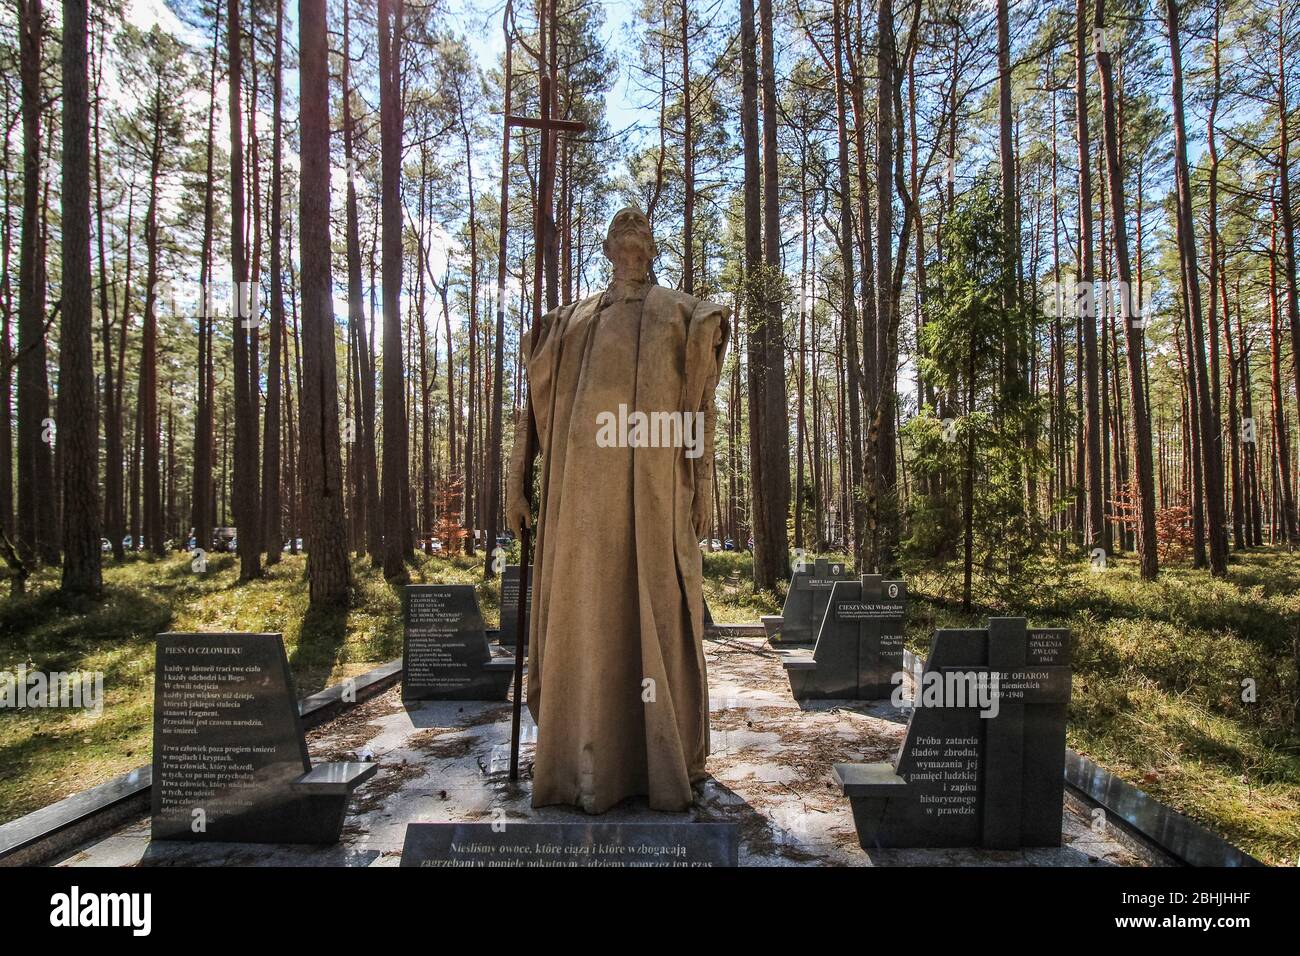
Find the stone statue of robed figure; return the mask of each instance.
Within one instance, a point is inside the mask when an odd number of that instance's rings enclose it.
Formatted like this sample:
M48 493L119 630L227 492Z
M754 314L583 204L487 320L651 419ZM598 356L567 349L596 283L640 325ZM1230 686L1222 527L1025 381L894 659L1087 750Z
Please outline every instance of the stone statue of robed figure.
M729 336L727 308L654 283L649 272L657 252L649 220L631 207L614 216L603 247L614 273L608 290L545 315L525 364L538 440L540 474L526 701L539 729L535 755L533 805L569 804L599 814L627 797L645 796L654 810L681 811L693 803L692 783L702 779L709 746L707 683L703 650L702 566L698 540L709 530L715 416L714 395ZM508 480L506 518L516 533L530 517L523 491L527 417L520 416Z

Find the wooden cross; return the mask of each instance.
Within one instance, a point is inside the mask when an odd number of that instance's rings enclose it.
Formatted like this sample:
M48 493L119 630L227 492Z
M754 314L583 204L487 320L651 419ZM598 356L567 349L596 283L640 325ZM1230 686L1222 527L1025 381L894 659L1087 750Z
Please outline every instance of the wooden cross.
M545 130L557 130L576 133L586 131L588 127L578 120L552 119L545 117L527 117L516 115L506 115L506 125L511 128L523 128Z

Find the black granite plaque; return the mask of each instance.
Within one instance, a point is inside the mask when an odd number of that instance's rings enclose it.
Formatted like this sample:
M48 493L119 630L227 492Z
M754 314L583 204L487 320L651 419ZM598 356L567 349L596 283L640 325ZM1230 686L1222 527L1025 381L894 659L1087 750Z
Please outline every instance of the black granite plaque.
M738 864L739 826L733 823L522 823L489 824L485 823L412 823L407 826L401 861L402 866L470 868L507 867L564 868L678 868L733 867Z
M904 618L906 606L906 585L901 581L886 581L879 575L862 575L859 580L843 580L835 583L819 629L816 645L812 650L796 649L783 653L783 664L791 682L792 693L797 700L822 699L884 699L890 696L894 687L892 677L903 670Z
M1060 845L1063 794L1066 714L1070 695L1069 632L1061 629L1028 629L1023 618L993 618L986 630L936 630L900 755L895 764L836 765L835 773L851 802L862 847L968 847L1009 848Z
M304 782L312 772L281 636L277 634L232 633L228 634L159 634L156 649L153 742L152 831L153 839L304 843L332 842L337 839L348 790L375 771L374 765L330 764L316 769L325 775L336 769L348 788L322 800L323 789Z
M813 564L794 569L774 641L781 644L811 643L815 639L829 601L831 592L836 583L845 579L845 565L840 562L831 562L824 558L816 558Z
M513 662L504 657L494 658L488 644L482 616L473 585L409 585L404 588L403 700L506 700Z
M497 637L500 644L512 647L516 644L520 569L518 565L507 565L502 573L500 597L500 629ZM533 588L532 571L530 567L528 590L526 601L529 614L531 615L531 603ZM527 635L525 635L525 646L527 646Z

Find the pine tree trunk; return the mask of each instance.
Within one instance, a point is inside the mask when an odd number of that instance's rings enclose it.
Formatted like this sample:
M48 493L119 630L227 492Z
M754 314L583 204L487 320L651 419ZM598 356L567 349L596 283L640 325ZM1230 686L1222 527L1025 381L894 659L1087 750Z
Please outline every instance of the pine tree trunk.
M874 341L866 340L863 347L875 350L868 366L874 370L874 381L867 386L873 400L868 428L873 457L868 497L869 542L863 571L885 572L892 569L897 541L896 452L894 437L896 402L896 345L897 303L894 296L893 204L894 196L895 134L894 98L898 84L895 76L894 19L892 0L878 0L876 166L875 281L877 334Z
M1281 365L1282 343L1277 271L1278 249L1277 235L1278 215L1277 203L1275 199L1272 204L1272 224L1269 263L1269 303L1270 315L1271 411L1275 466L1278 478L1275 484L1276 508L1280 514L1272 524L1275 540L1280 526L1285 541L1289 542L1295 540L1297 519L1293 492L1289 430L1286 424L1285 399Z
M1128 244L1127 225L1116 119L1116 97L1110 53L1105 43L1104 0L1097 0L1095 11L1095 27L1102 40L1095 49L1102 93L1103 143L1106 159L1113 237L1120 292L1120 312L1125 331L1132 429L1132 456L1138 509L1137 540L1141 578L1154 581L1158 572L1158 542L1156 536L1154 484L1150 418L1142 376L1145 344L1140 303L1135 307L1131 292L1133 288Z
M763 262L762 279L764 342L764 378L761 450L763 461L763 501L767 538L763 551L763 580L773 582L786 581L790 573L787 529L790 505L789 426L786 383L784 329L782 310L785 286L782 275L780 215L778 178L777 105L772 0L759 0L762 48L763 178Z
M741 122L743 157L744 243L744 310L748 321L747 355L750 474L754 581L756 588L774 589L777 583L768 551L771 539L767 525L769 512L765 497L768 487L763 471L765 461L763 453L767 351L766 318L761 282L763 261L762 238L762 208L760 202L760 135L758 121L758 73L753 0L740 0L742 79L742 111Z
M501 487L503 464L503 387L508 233L509 211L510 129L503 123L498 235L498 261L495 318L492 397L488 446L489 462L488 498L486 504L486 520L488 539L484 565L485 578L495 577L491 554L496 546L501 508ZM506 43L503 85L504 93L504 114L509 115L511 110L512 62L512 38L503 21Z
M852 554L856 566L861 568L863 556L863 534L866 523L864 503L864 474L861 414L861 368L858 343L858 319L856 306L853 253L854 239L849 172L847 94L843 63L843 25L842 0L836 0L833 10L833 49L836 95L839 186L839 242L842 267L841 302L840 307L847 367L846 403L848 420L849 478L844 483L851 505L843 511L843 520L852 522ZM872 349L872 342L865 341L862 348ZM846 444L841 434L841 448Z
M1291 134L1289 119L1295 108L1289 101L1287 83L1288 50L1286 40L1285 5L1278 4L1277 11L1279 32L1274 37L1277 47L1278 132L1279 136L1278 161L1279 205L1282 229L1282 257L1287 316L1291 336L1292 356L1300 356L1300 291L1297 286L1296 232L1290 183L1290 144ZM1300 364L1294 377L1297 400L1300 404Z
M0 212L0 460L10 464L0 469L0 531L12 540L14 536L13 435L13 350L14 296L11 254L13 243L13 186L10 174L12 166L11 137L0 138L0 179L3 183L3 208ZM12 103L6 98L4 118L5 128L12 128L15 112ZM18 589L21 585L15 580L13 588Z
M90 153L87 30L88 24L87 0L63 0L62 69L63 82L62 293L59 400L61 485L64 498L62 593L66 596L98 596L102 588L98 486L98 442L92 326L92 298L90 248Z
M249 325L254 319L248 289L248 267L244 237L245 200L243 126L241 103L242 57L240 0L228 0L227 34L230 135L231 199L230 241L232 276L235 423L232 506L238 534L239 580L247 581L261 576L260 554L256 546L260 521L260 504L258 490L258 463L259 453Z
M41 194L41 126L42 112L41 69L42 27L41 0L19 0L20 64L23 141L23 197L19 276L19 310L17 388L17 545L22 559L38 558L53 565L59 561L58 544L55 534L53 464L45 423L50 411L45 330L45 285L43 281Z
M212 316L208 307L212 272L211 255L215 224L214 196L215 192L214 170L216 97L220 20L220 4L214 5L214 20L209 77L209 94L204 195L204 217L200 260L200 307L198 311L197 404L195 416L194 451L194 471L190 520L194 530L196 547L205 551L211 548L214 492L213 473L214 433L214 385L211 369L211 342Z
M326 0L299 0L301 178L299 239L300 243L302 315L301 344L302 369L300 402L301 470L305 488L307 564L310 603L314 609L347 605L350 573L345 532L339 426L337 414L337 389L330 239L329 85Z
M154 123L150 152L149 196L144 225L146 250L146 283L141 342L141 363L138 387L141 413L142 451L142 516L144 540L150 550L159 558L165 554L162 525L162 495L160 469L161 441L157 388L158 325L157 316L157 289L160 252L158 230L159 179L163 157L163 91L160 79L152 93L150 113Z
M1227 544L1224 507L1222 458L1218 422L1211 403L1211 389L1205 354L1205 333L1198 266L1196 261L1191 186L1187 157L1187 141L1184 119L1178 0L1164 0L1169 33L1172 86L1171 99L1174 130L1174 149L1176 192L1176 237L1182 268L1183 298L1190 326L1188 354L1192 371L1197 380L1195 416L1200 420L1201 453L1210 571L1215 577L1227 574Z
M469 374L468 416L465 433L465 517L466 521L465 554L475 554L475 530L483 523L478 520L481 498L475 485L476 465L475 459L476 415L477 398L481 390L477 385L478 341L478 267L476 205L470 133L462 102L457 89L457 105L463 141L468 208L468 226L470 247L468 336L469 348L468 360ZM484 543L489 555L493 545Z
M1008 0L997 0L996 9L998 53L999 159L1001 194L1001 218L1003 237L1003 305L1009 311L1018 308L1017 266L1020 248L1020 235L1017 211L1017 177L1012 132L1011 71ZM1026 361L1026 347L1016 323L1007 330L1004 342L1004 393L1008 402L1014 404L1027 400ZM1017 499L1012 506L1014 518L1019 521L1025 517L1025 497ZM1011 477L1012 485L1025 495L1020 468L1016 464ZM1026 420L1026 441L1036 438Z
M279 563L283 541L281 510L281 419L282 413L281 351L283 347L284 314L281 233L282 200L282 81L284 0L276 0L276 14L273 80L273 131L270 210L270 325L267 363L266 406L263 441L264 450L262 480L263 543L268 566Z
M345 228L349 325L356 342L358 373L358 402L361 412L355 424L354 439L360 443L359 486L354 493L355 508L365 515L366 547L374 567L381 568L383 531L376 439L376 394L374 360L365 312L365 299L363 290L358 201L355 183L357 172L354 148L354 122L351 111L352 88L350 81L350 9L346 0L343 7L342 101L344 155L346 170L346 195Z
M1098 353L1096 307L1097 297L1094 290L1091 166L1087 98L1087 22L1086 0L1076 0L1076 111L1078 150L1080 259L1076 302L1082 333L1084 374L1083 383L1085 414L1083 422L1084 468L1086 479L1084 537L1085 548L1090 551L1101 545L1104 537L1105 515L1102 482L1102 468L1100 394L1098 375Z
M401 44L403 0L380 0L378 10L380 61L381 192L383 332L383 441L382 498L384 536L383 547L383 572L387 579L405 579L410 530L405 519L409 508L408 497L409 439L404 401L403 343L401 322L402 244L403 223L400 190L402 121L401 110Z
M105 457L103 525L115 560L121 562L125 556L123 545L124 525L122 504L123 460L121 413L118 401L112 335L112 314L108 294L110 282L106 256L107 241L104 220L101 132L101 96L97 91L94 101L93 125L94 145L96 232L98 258L101 347L103 356L103 421ZM106 27L100 22L96 28L95 65L95 90L99 90L103 74ZM0 448L0 459L10 461L10 454L5 450ZM6 421L4 430L7 438L9 428ZM8 390L6 386L6 416Z
M680 41L681 45L683 150L682 156L683 170L683 232L681 289L689 295L694 295L695 280L694 231L695 186L693 93L690 62L689 0L680 0Z

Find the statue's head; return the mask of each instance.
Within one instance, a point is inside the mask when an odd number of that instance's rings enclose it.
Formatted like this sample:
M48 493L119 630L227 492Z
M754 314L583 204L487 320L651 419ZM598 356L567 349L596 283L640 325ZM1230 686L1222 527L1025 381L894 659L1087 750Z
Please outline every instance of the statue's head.
M642 211L634 207L625 207L616 213L611 221L603 247L604 254L617 267L621 266L630 271L646 271L657 256L657 250L650 222Z

